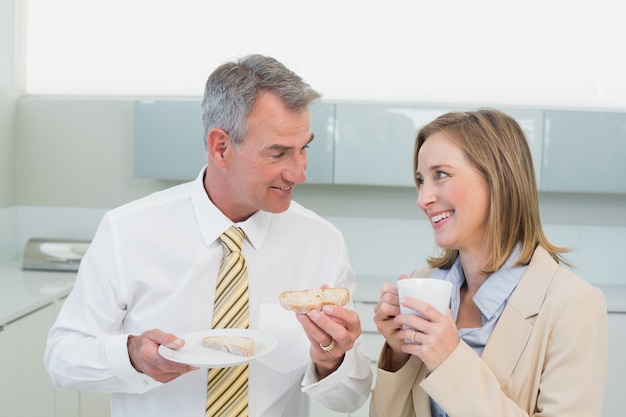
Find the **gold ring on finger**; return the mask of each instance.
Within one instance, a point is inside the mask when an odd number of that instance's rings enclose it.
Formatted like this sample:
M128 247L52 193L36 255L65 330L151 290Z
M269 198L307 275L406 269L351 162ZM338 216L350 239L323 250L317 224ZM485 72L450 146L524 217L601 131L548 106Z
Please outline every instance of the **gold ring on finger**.
M326 346L325 346L320 343L320 348L325 351L327 352L333 349L335 345L335 340L331 338L331 339L330 343Z

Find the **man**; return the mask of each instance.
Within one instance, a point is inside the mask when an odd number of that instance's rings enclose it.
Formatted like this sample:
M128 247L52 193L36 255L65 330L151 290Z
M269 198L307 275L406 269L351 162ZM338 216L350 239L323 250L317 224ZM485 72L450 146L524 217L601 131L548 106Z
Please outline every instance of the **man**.
M309 395L333 410L348 412L358 409L368 397L372 377L368 361L360 348L361 327L358 315L350 307L326 306L323 311L306 315L289 312L278 306L278 294L285 290L343 286L353 291L356 284L341 233L329 223L291 200L294 187L305 180L306 149L311 140L309 105L320 97L308 84L273 58L253 54L236 62L222 65L208 78L202 108L208 162L195 181L161 191L106 213L83 260L74 287L49 335L44 362L54 382L61 386L112 393L112 416L204 416L207 405L207 369L170 361L159 354L159 346L175 350L184 347L186 334L212 328L216 283L224 250L219 236L234 224L245 233L241 251L247 266L250 329L274 335L279 341L275 350L248 363L247 411L250 416L308 416Z

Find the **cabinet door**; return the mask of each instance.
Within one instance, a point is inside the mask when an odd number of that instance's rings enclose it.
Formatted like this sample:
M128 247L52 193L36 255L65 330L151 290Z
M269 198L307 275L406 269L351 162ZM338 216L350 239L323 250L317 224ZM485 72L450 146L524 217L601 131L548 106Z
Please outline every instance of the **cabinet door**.
M440 115L450 110L446 108L423 108L419 107L373 104L337 104L336 116L335 159L335 184L344 184L398 186L407 186L414 187L413 160L415 138L418 130L424 125Z
M307 175L306 183L329 184L333 183L334 167L334 157L335 105L319 103L312 106L310 111L311 117L311 130L314 136L314 140L311 143L307 152L308 166L306 171Z
M135 146L134 159L134 176L145 177L182 181L195 179L201 168L206 162L206 153L204 145L200 101L159 100L155 101L136 101L134 109L134 142ZM307 183L331 184L333 179L334 127L335 105L319 103L311 106L311 129L314 135L314 139L307 152L309 165L307 169Z
M134 116L134 176L139 177L144 177L175 180L190 180L195 179L206 160L202 126L200 100L181 101L177 100L159 100L155 101L135 101Z
M626 358L625 354L626 350L626 313L608 313L608 320L609 341L608 372L606 392L603 417L623 417L626 410L626 398L625 394L626 386L625 380L626 376Z
M544 135L544 114L543 110L533 109L511 109L503 108L502 111L515 119L522 129L527 140L532 155L535 172L537 187L540 187L542 176L542 154Z
M13 417L21 415L19 383L20 374L19 363L19 353L20 349L19 344L19 326L14 323L0 326L0 417Z
M413 163L415 140L419 129L439 116L450 111L462 111L471 110L476 107L455 108L451 107L427 107L372 104L337 104L336 119L335 183L342 184L404 186L414 187ZM541 176L541 156L543 133L543 111L535 109L519 109L501 109L519 123L529 143L535 164L535 171L538 183Z
M626 121L626 113L611 112L559 111L546 110L545 115L545 130L541 189L545 191L603 193L626 193Z
M50 304L14 322L19 326L19 361L20 375L19 379L20 401L22 408L21 416L48 416L55 407L54 388L44 367L43 358L48 332L54 321L54 306Z

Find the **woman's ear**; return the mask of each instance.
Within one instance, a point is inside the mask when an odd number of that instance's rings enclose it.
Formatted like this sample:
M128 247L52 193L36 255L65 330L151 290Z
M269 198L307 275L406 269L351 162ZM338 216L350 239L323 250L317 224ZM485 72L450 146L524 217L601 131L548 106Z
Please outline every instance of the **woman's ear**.
M216 164L223 164L224 160L224 155L226 151L230 145L230 139L228 135L224 130L215 128L210 130L207 135L207 151L209 160L213 160Z

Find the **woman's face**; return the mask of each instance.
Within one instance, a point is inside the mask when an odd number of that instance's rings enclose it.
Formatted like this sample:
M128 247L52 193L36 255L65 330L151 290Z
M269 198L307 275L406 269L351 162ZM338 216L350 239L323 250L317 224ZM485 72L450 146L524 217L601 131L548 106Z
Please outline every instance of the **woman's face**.
M485 250L486 228L489 213L490 199L490 191L486 180L466 158L461 148L449 139L445 133L437 132L426 139L419 151L417 176L419 193L417 204L424 212L433 226L436 241L439 247L474 253Z

